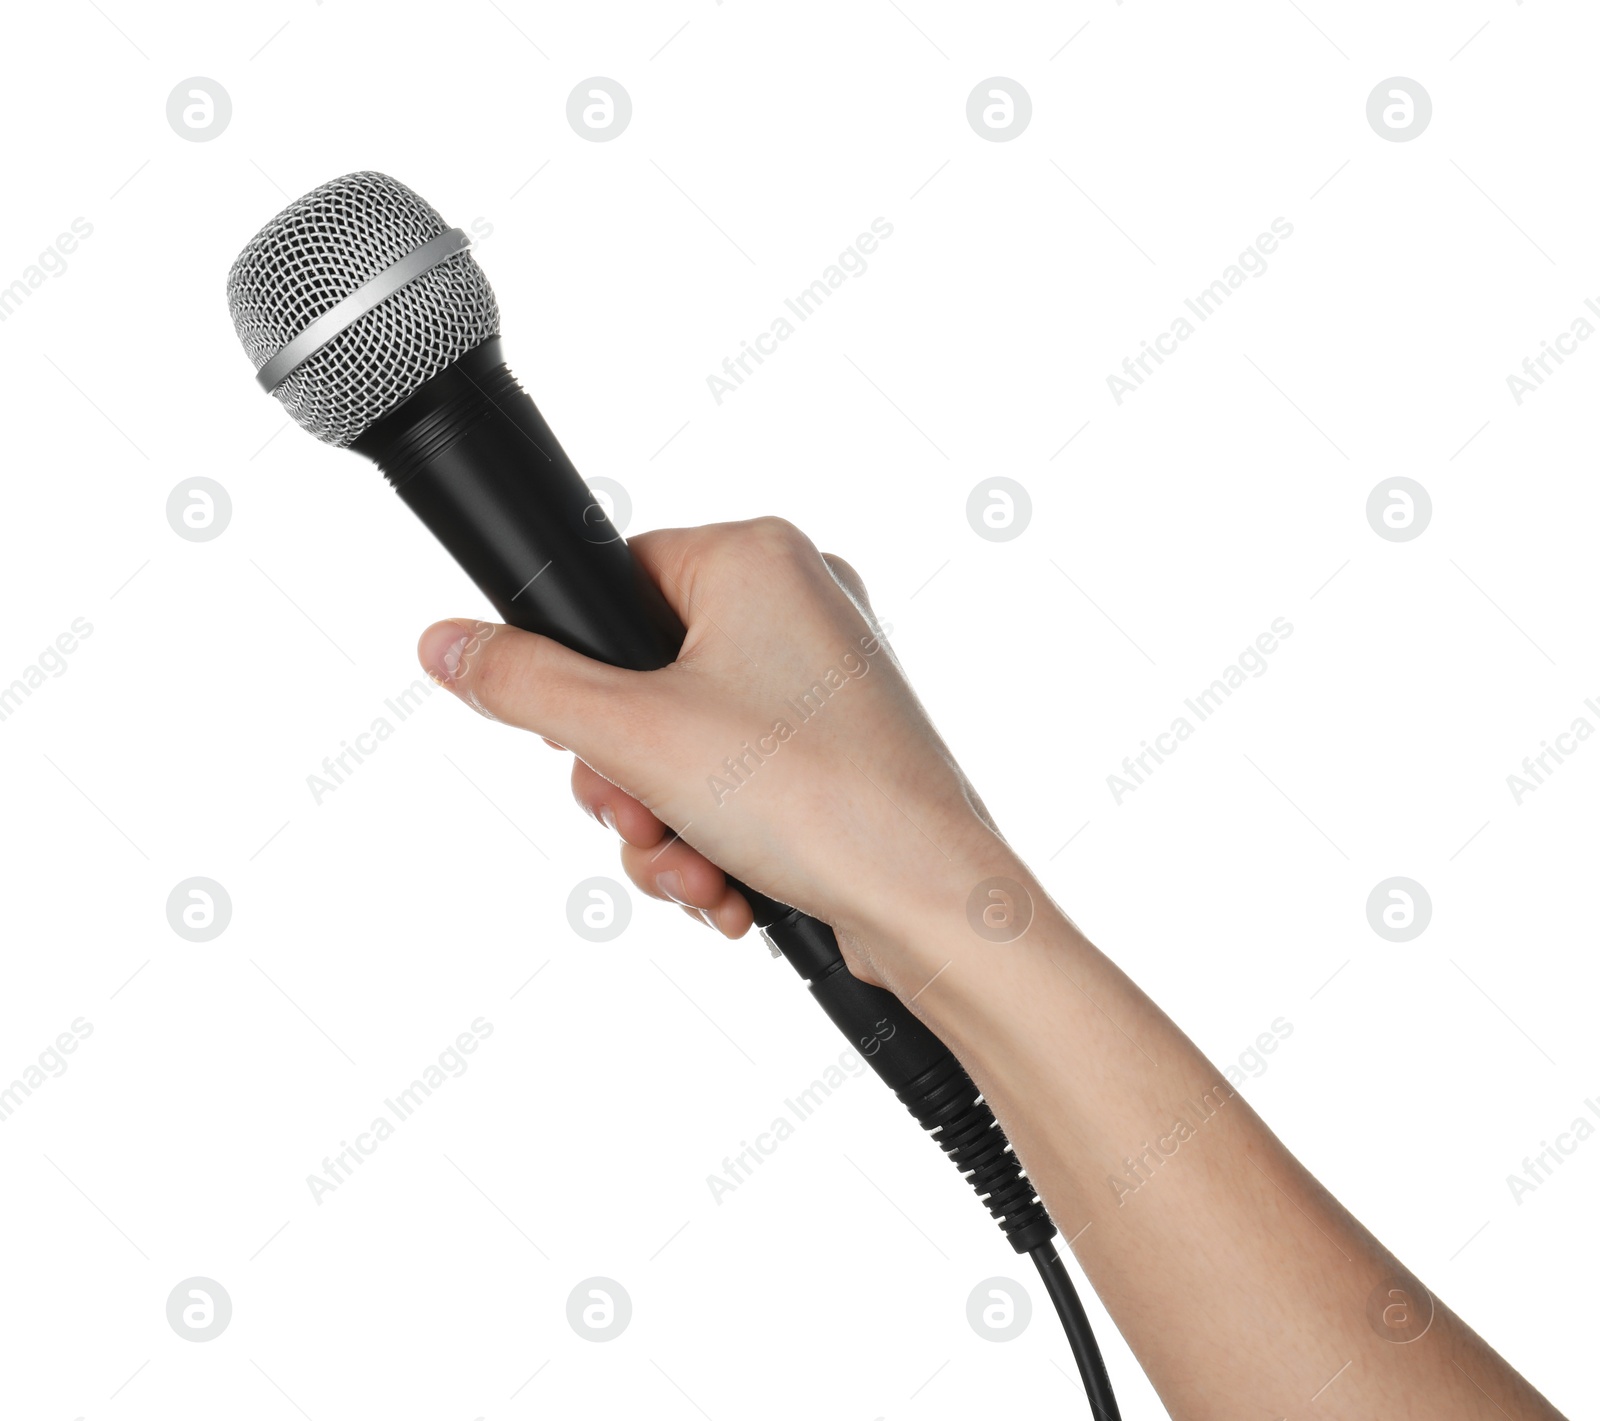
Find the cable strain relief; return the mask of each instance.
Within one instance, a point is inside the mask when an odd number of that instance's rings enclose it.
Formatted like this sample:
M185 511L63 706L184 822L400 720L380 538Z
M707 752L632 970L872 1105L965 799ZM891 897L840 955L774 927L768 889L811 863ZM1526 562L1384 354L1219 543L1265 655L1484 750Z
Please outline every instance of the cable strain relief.
M1043 1219L1018 1228L1015 1232L1007 1232L1007 1238L1015 1252L1019 1254L1030 1254L1036 1249L1050 1243L1059 1231L1046 1214Z
M968 1074L952 1055L947 1054L895 1094L965 1176L1017 1253L1028 1253L1051 1240L1057 1231L996 1119Z

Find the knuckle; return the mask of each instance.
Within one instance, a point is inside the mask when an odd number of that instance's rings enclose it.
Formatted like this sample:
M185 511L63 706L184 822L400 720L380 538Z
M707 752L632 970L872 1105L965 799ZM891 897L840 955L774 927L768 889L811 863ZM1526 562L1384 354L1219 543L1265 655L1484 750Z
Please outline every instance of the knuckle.
M740 522L720 522L702 526L695 530L692 551L695 556L717 555L737 546L745 536L752 524Z
M765 516L735 526L735 539L728 551L754 573L761 576L808 577L814 572L825 575L820 553L804 532L786 519L775 516Z
M491 708L513 704L520 700L533 669L531 665L538 644L514 646L504 636L490 636L474 644L470 640L462 661L467 673L460 679L480 700Z
M796 525L781 517L768 515L748 520L711 524L696 530L692 556L714 562L748 563L758 567L783 562L796 562L820 557L811 541Z
M749 526L753 540L782 551L795 552L810 548L810 541L798 527L788 520L775 515L766 515L751 521Z

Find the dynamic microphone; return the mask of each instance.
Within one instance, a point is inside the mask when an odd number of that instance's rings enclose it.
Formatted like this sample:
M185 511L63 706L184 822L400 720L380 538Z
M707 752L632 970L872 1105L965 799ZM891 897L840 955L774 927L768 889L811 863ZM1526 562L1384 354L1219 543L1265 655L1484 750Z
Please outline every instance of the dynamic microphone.
M409 188L379 172L360 172L330 181L284 209L241 251L228 276L228 303L235 330L257 370L257 380L303 428L324 442L365 454L459 563L507 623L551 638L595 659L633 670L655 670L675 660L686 630L569 460L537 408L503 362L498 305L466 237ZM1032 1255L1067 1329L1091 1403L1106 1421L1119 1414L1088 1324L1051 1241L1057 1232L987 1104L949 1050L897 997L850 974L830 927L731 878L767 939L793 965L823 1009L968 1179L1017 1252Z

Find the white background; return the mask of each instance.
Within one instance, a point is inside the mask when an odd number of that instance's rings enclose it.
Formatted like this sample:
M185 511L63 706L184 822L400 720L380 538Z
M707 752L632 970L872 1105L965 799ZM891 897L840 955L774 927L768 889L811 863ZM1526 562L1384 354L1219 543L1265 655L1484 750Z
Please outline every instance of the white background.
M1518 1204L1506 1179L1600 1096L1593 858L1600 747L1592 740L1518 806L1505 778L1600 695L1593 620L1595 341L1518 406L1505 378L1600 296L1593 169L1595 15L1574 0L1445 4L756 4L156 4L76 3L7 13L5 285L81 216L94 233L0 325L8 452L0 684L83 616L94 631L0 727L7 893L0 1081L20 1072L79 1016L94 1033L0 1128L5 1412L35 1418L685 1416L959 1417L988 1402L1040 1415L1084 1414L1070 1359L1041 1291L946 1165L869 1075L851 1081L719 1206L705 1181L841 1049L785 965L643 901L613 944L581 941L565 917L574 884L618 869L605 835L573 810L558 756L436 695L320 806L305 779L413 681L419 630L486 605L366 463L306 439L256 387L227 320L222 283L236 250L291 197L354 168L387 170L480 234L513 365L582 469L628 488L637 528L781 512L862 569L903 661L1005 830L1080 924L1226 1065L1281 1016L1294 1028L1246 1094L1325 1184L1570 1415L1591 1409L1597 1140ZM1215 718L1119 806L1105 779L1279 616L1295 633ZM879 216L895 228L858 276L720 406L705 380ZM1279 216L1295 230L1248 285L1119 407L1105 380ZM316 1204L307 1177L479 1016L494 1034L351 1180ZM967 1293L994 1274L1021 1280L1036 1311L1020 1340L986 1343L966 1323ZM1034 521L1014 542L984 542L965 522L968 491L999 474L1030 490ZM564 117L568 92L595 74L626 86L634 118L615 142L583 142ZM1367 893L1394 874L1426 885L1433 921L1412 943L1388 943L1367 925ZM1414 542L1386 542L1366 522L1368 491L1396 474L1427 486L1434 517ZM1433 122L1414 142L1384 142L1365 120L1368 92L1397 74L1427 87ZM1034 117L1013 142L983 142L965 120L968 92L994 74L1026 86ZM214 542L185 542L166 523L168 492L200 474L229 490L233 521ZM165 120L167 94L197 74L227 89L234 116L214 142L182 142ZM201 1346L168 1327L167 1293L197 1274L226 1286L232 1325ZM598 1274L629 1290L633 1323L603 1346L568 1327L568 1292ZM168 927L167 894L195 874L225 885L233 921L204 945ZM1089 1303L1127 1417L1163 1414L1108 1318ZM1219 1347L1252 1322L1214 1317Z

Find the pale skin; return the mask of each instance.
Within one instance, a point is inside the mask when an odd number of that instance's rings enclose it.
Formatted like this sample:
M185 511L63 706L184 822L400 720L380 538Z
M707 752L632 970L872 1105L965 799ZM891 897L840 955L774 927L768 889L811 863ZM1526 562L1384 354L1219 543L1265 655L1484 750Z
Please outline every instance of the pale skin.
M463 620L437 623L422 634L418 656L431 675L478 711L571 751L577 803L620 837L623 868L637 887L735 939L750 929L751 911L722 870L832 925L854 975L895 992L952 1048L987 1097L1063 1236L1173 1417L1186 1421L1293 1418L1559 1421L1559 1412L1426 1288L1315 1180L1167 1015L1073 925L1006 841L937 733L877 628L860 576L780 519L647 533L629 543L688 629L678 661L649 674L616 670L523 631ZM974 885L995 877L1021 886L1032 909L1011 907L1023 935L999 944L973 931L967 905ZM820 712L802 722L784 706L833 668L841 684ZM750 760L734 792L725 763L764 741L777 749Z

